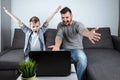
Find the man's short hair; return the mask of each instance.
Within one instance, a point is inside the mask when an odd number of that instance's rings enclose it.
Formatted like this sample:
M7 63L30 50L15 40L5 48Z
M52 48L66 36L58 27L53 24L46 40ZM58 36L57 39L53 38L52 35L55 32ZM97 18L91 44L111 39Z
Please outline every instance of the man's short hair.
M61 14L65 14L66 12L70 12L72 15L72 12L70 8L66 7L64 7L60 12Z
M30 18L29 22L33 22L34 23L40 22L39 18L35 16L31 17L33 18Z

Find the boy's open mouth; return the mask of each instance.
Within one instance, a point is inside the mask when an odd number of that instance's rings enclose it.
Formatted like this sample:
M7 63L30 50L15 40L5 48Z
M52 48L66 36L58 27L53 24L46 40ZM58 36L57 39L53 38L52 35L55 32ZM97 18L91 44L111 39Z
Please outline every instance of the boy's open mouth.
M37 31L34 32L37 33Z

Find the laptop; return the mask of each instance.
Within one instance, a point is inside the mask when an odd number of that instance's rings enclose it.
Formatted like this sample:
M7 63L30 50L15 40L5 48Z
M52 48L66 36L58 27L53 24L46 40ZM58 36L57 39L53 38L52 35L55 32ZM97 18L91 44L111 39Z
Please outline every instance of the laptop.
M36 61L37 65L37 69L36 72L37 72L36 76L68 76L71 72L71 63L70 52L68 51L32 51L30 52L29 53L29 58L30 58Z

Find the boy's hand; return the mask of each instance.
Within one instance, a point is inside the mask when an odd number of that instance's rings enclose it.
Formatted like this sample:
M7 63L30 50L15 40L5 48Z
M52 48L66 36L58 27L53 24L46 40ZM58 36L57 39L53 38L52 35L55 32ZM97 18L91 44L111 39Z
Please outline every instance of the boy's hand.
M4 12L8 15L16 22L20 25L22 25L22 24L21 20L14 15L10 12L4 7L3 8Z
M61 8L61 6L58 6L55 12L56 14Z
M8 11L4 6L3 8L4 12L7 13L8 13Z

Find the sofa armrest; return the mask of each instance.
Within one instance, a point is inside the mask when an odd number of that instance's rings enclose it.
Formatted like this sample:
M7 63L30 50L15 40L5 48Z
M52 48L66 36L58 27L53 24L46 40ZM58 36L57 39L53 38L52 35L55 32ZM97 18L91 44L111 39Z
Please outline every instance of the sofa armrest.
M120 37L113 35L112 34L112 39L114 48L120 52Z
M5 51L0 52L0 56L1 56L5 54L9 51L10 51L10 49L6 49Z

